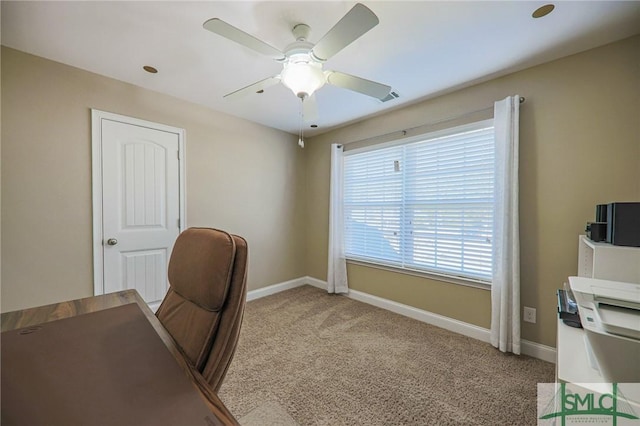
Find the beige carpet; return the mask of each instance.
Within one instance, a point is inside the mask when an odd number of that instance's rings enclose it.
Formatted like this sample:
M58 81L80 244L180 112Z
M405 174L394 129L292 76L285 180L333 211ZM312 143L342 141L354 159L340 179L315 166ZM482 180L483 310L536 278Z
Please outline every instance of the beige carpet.
M502 354L488 344L340 296L330 295L320 289L304 286L248 303L237 352L220 392L221 399L244 425L445 425L536 425L536 383L554 381L554 368L552 364L528 357Z
M238 420L242 426L262 426L266 425L273 426L299 426L292 417L288 414L284 408L277 403L272 401L268 401L249 412Z

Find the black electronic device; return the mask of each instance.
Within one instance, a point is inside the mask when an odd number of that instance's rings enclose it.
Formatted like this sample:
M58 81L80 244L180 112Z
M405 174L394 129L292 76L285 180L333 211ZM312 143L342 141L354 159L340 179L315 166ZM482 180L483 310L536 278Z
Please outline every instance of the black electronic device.
M595 242L601 242L606 241L607 222L587 222L585 230L587 238Z
M560 319L562 319L565 324L572 327L582 328L580 317L578 311L578 307L570 290L559 289L557 290L558 304L558 314Z
M607 242L607 216L608 204L600 204L596 206L595 222L587 222L585 230L586 237L595 242Z
M640 202L615 202L607 205L607 210L606 219L607 223L606 242L613 245L622 246L640 247Z
M596 206L596 222L602 222L606 223L607 221L607 211L608 205L606 204L600 204Z

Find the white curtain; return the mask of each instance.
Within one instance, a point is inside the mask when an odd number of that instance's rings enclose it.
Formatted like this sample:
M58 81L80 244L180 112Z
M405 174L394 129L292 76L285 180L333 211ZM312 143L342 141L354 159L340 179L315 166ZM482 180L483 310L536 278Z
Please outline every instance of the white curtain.
M344 253L343 182L344 175L343 154L343 150L342 145L336 144L331 144L331 167L330 190L329 230L328 255L328 265L327 280L329 293L348 293L348 287L346 267L346 261Z
M491 344L501 351L520 354L520 285L518 187L519 110L520 96L511 96L494 104L494 123L496 151L495 204L493 234L494 241L493 254L492 307L491 330Z

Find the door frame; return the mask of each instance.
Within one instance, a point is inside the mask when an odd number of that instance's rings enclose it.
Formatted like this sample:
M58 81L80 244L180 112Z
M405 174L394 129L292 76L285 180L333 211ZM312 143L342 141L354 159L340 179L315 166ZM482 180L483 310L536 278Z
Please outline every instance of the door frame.
M153 122L99 110L91 108L92 155L92 206L93 228L93 255L94 295L104 294L104 256L103 233L103 200L102 145L102 124L103 120L115 121L127 124L140 126L176 134L178 138L178 154L179 180L178 184L179 196L179 231L183 232L187 228L186 219L185 142L185 133L184 129Z

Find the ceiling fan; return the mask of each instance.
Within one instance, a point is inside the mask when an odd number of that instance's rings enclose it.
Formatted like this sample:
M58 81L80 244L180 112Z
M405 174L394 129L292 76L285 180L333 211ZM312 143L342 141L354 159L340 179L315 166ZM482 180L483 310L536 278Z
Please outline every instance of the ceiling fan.
M315 45L307 40L310 30L308 25L301 23L295 26L292 31L296 41L290 44L282 51L217 18L208 19L203 25L205 29L269 57L283 64L283 68L280 74L269 77L225 95L225 98L239 97L254 92L259 92L280 82L287 87L302 100L304 121L317 119L317 109L313 93L327 83L382 100L388 96L391 90L390 86L340 72L329 70L323 70L323 63L374 27L379 23L377 16L365 6L358 3L331 29Z

